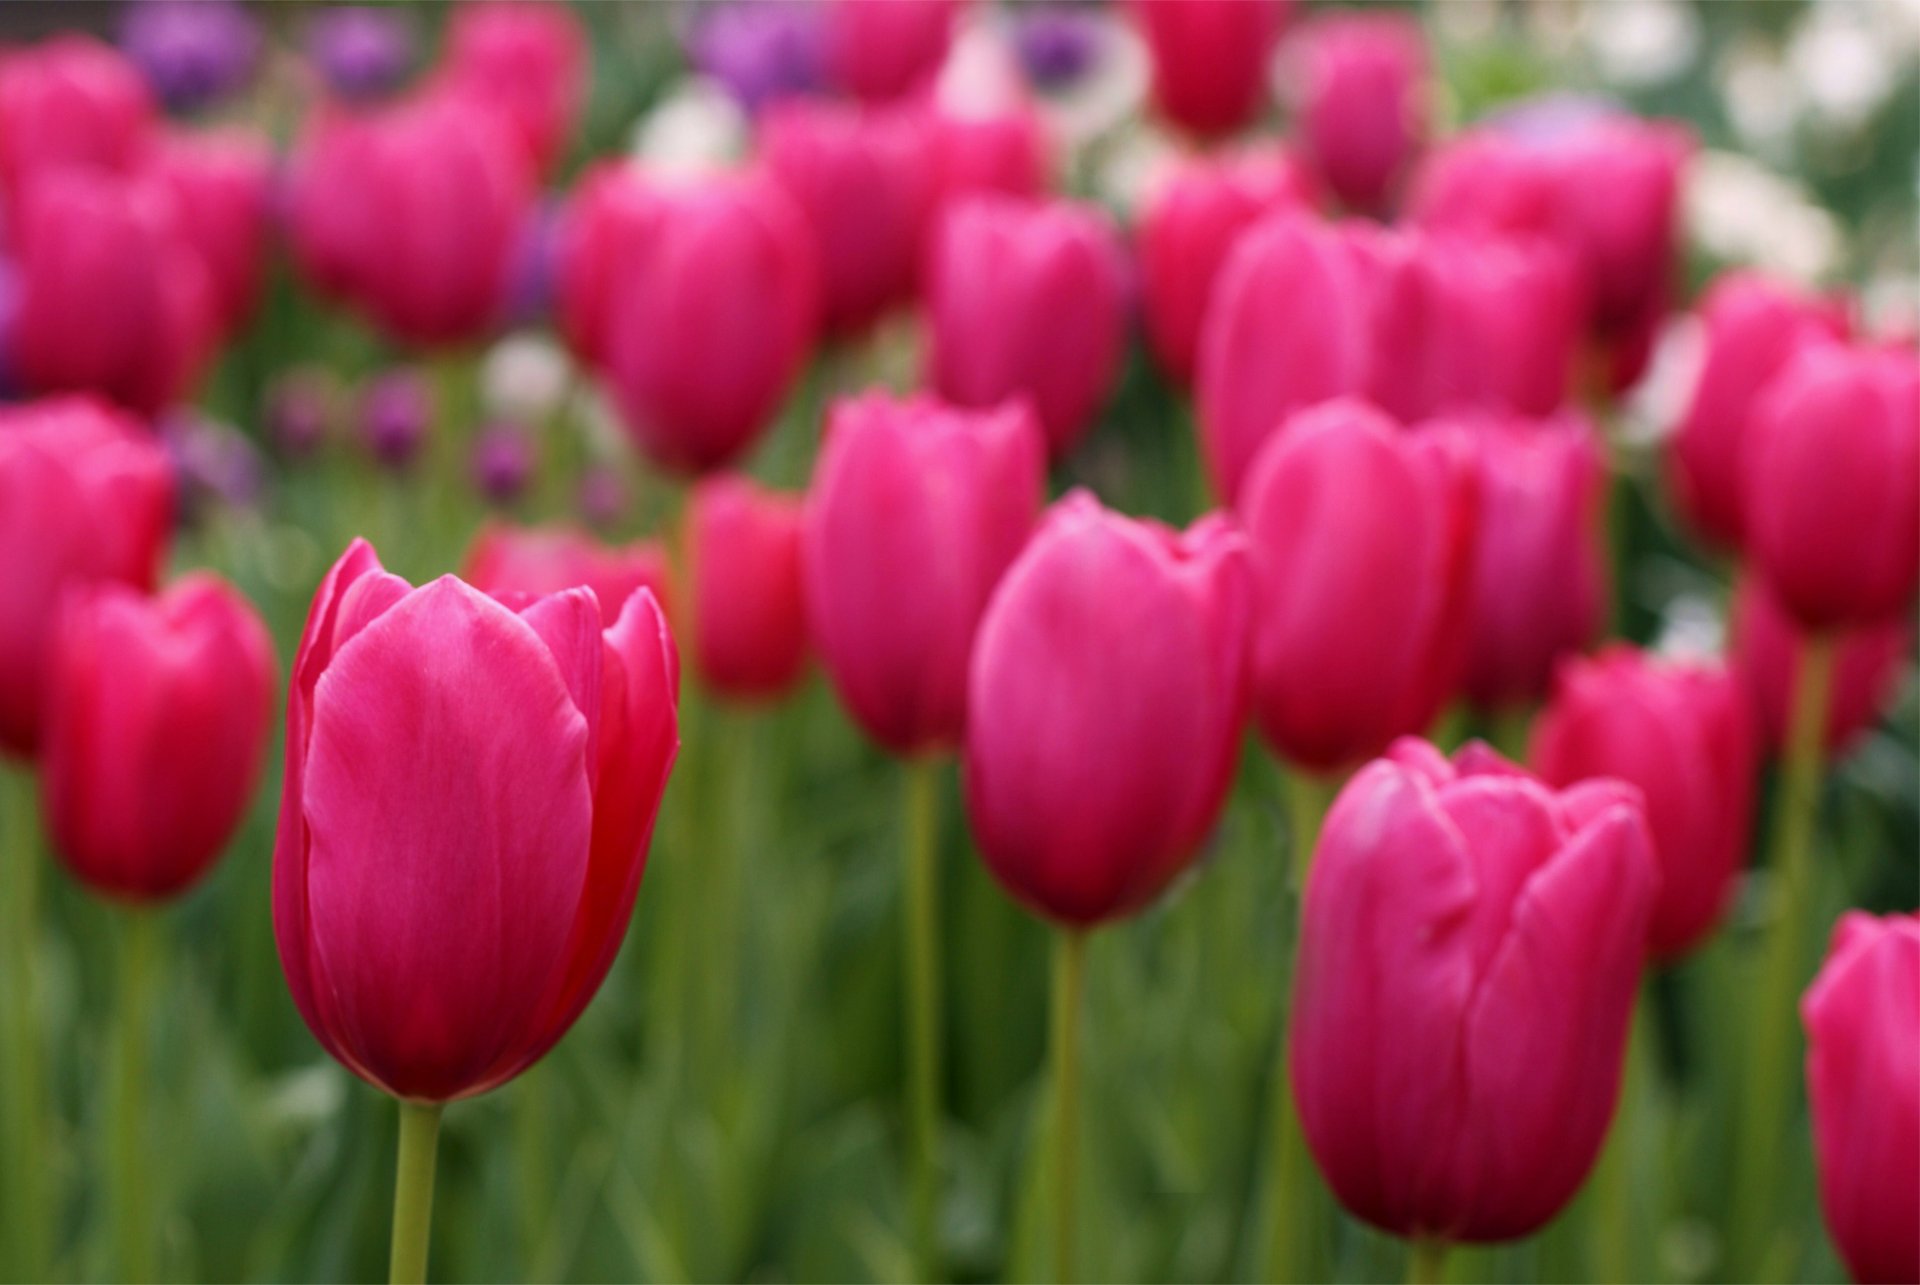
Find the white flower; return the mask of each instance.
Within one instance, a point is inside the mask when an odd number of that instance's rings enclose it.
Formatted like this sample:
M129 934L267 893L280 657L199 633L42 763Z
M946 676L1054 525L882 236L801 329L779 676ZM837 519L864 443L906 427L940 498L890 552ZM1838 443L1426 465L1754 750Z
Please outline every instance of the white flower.
M1809 7L1788 43L1786 61L1815 114L1827 123L1847 130L1867 124L1893 90L1898 72L1898 40L1875 28L1869 13L1881 5L1821 3Z
M508 336L489 349L480 372L483 402L488 416L534 425L546 423L567 393L573 368L565 351L552 339L542 335L523 333Z
M1814 284L1833 274L1844 249L1841 229L1833 216L1813 202L1805 189L1749 158L1731 152L1705 151L1689 167L1684 200L1685 219L1690 239L1722 262L1755 266L1802 284Z
M1701 47L1701 24L1693 8L1676 0L1615 0L1585 8L1584 32L1588 46L1602 77L1615 84L1639 89L1669 83L1691 66Z
M749 121L735 99L719 84L701 77L687 77L635 125L631 152L658 175L693 175L728 168L747 153L750 136Z

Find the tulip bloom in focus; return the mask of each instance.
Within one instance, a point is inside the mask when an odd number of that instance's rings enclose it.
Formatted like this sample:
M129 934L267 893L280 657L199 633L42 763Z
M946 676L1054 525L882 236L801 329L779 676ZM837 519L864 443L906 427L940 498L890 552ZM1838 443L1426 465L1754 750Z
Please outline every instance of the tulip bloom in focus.
M1244 542L1222 516L1207 517L1185 534L1111 513L1082 491L1056 504L998 588L982 620L969 677L965 767L969 815L987 867L1018 902L1053 922L1085 928L1136 912L1155 899L1190 864L1216 821L1232 777L1246 712L1245 647L1249 600Z
M1857 1282L1890 1284L1920 1279L1920 1234L1913 1211L1920 1207L1920 1027L1913 1018L1920 1009L1920 917L1909 914L1879 918L1855 911L1844 916L1834 934L1830 956L1800 1005L1809 1045L1806 1072L1823 1213L1834 1244Z
M565 151L586 97L590 66L585 36L568 5L524 0L488 0L454 6L448 26L444 68L445 83L453 92L469 94L510 120L536 173L551 173Z
M1266 101L1269 71L1273 50L1290 6L1285 0L1133 0L1130 8L1152 57L1155 106L1173 123L1200 137L1213 137L1231 133L1253 122Z
M1426 44L1419 21L1403 14L1391 13L1345 13L1317 19L1299 33L1299 113L1306 156L1315 171L1347 207L1367 212L1390 208L1400 182L1425 139L1430 111Z
M663 615L671 607L669 561L665 550L658 540L639 540L624 546L606 546L583 531L565 526L526 528L491 522L479 531L460 569L460 577L477 588L504 601L517 596L541 597L582 585L594 591L605 627L615 625L629 597L642 588L650 590Z
M163 560L172 521L173 477L165 453L138 423L90 398L66 397L0 408L0 747L18 756L32 753L40 741L43 701L52 654L50 634L61 593L69 587L103 580L151 589Z
M231 839L254 793L271 723L274 668L271 641L256 611L233 587L207 573L185 578L155 598L114 582L77 586L64 597L53 630L45 705L47 730L40 760L43 805L55 851L75 875L94 890L111 897L143 902L177 895L199 879Z
M126 173L137 165L155 131L158 117L148 86L136 67L117 50L86 35L70 34L0 54L0 185L13 200L39 175L71 167Z
M1786 613L1759 579L1749 576L1739 585L1732 610L1732 642L1736 667L1743 678L1767 745L1778 754L1787 744L1793 685L1807 632ZM1824 732L1826 754L1837 759L1861 737L1891 704L1915 637L1912 623L1902 617L1884 623L1842 631L1834 637L1832 687Z
M1593 781L1558 793L1476 744L1451 763L1425 742L1406 740L1356 775L1329 812L1306 883L1289 1029L1289 1062L1299 1115L1310 1150L1341 1203L1360 1219L1404 1237L1480 1242L1525 1236L1546 1224L1574 1194L1592 1165L1612 1117L1658 875L1635 791L1614 781Z
M1571 659L1560 670L1553 698L1535 725L1529 757L1534 770L1549 784L1565 788L1595 776L1620 779L1640 789L1661 878L1652 916L1649 947L1656 958L1673 959L1694 948L1718 924L1748 853L1758 762L1754 723L1737 677L1722 664L1666 661L1617 644L1590 659Z
M746 478L724 475L701 481L692 492L689 534L692 571L694 653L701 676L714 690L742 699L774 698L790 690L802 674L809 650L802 577L803 507L799 499L762 489Z

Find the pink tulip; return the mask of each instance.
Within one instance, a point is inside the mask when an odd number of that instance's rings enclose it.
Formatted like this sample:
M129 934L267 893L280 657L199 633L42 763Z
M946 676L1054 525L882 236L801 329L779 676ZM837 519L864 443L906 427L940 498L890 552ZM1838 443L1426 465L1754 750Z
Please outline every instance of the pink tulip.
M1090 428L1119 374L1127 333L1126 261L1116 230L1102 213L1063 201L1040 204L983 196L970 198L946 213L935 235L927 285L930 334L929 381L943 398L966 407L992 407L1014 397L1029 398L1047 434L1050 455L1066 456Z
M96 582L118 582L144 589L152 587L164 557L172 519L173 475L164 452L137 422L91 398L64 397L0 408L0 748L24 757L40 744L55 608L65 588Z
M869 393L834 405L807 504L802 551L807 609L815 645L844 706L869 735L896 754L915 754L958 745L965 723L966 683L975 630L992 590L1031 532L1044 493L1043 436L1030 410L1018 404L991 411L965 411L921 396L901 401Z
M1920 918L1910 914L1881 917L1851 911L1839 921L1827 961L1800 1005L1809 1043L1806 1071L1823 1214L1836 1248L1856 1281L1893 1283L1920 1280L1920 1236L1913 1211L1920 1206L1920 1027L1913 1018L1920 1009Z
M0 56L0 182L10 199L17 200L35 176L71 167L126 173L139 162L156 128L157 111L143 76L120 52L87 35L64 34L34 46L13 49Z
M1030 102L1018 101L976 110L961 110L936 105L931 119L937 205L943 211L971 195L994 194L1034 199L1045 196L1051 187L1052 148L1044 120Z
M740 476L722 475L702 481L692 492L689 534L692 570L694 649L701 677L717 692L742 700L776 698L791 690L802 675L809 652L802 572L803 505L797 497L771 492Z
M319 588L296 660L289 699L285 786L274 863L274 919L282 964L298 1009L322 1046L348 1069L397 1098L437 1103L496 1088L534 1063L563 1035L599 987L625 934L658 805L677 749L677 662L664 618L649 593L634 593L607 629L593 590L579 587L508 607L449 575L417 589L383 571L371 547L356 540Z
M1608 572L1602 525L1607 479L1604 447L1589 421L1570 413L1548 421L1486 420L1469 426L1480 477L1481 507L1464 686L1466 696L1483 710L1535 701L1546 693L1556 660L1589 644L1605 620Z
M1202 327L1214 285L1238 237L1267 214L1304 208L1310 203L1305 181L1292 161L1281 153L1248 153L1215 159L1197 158L1179 164L1149 196L1140 214L1137 243L1147 327L1156 357L1169 374L1184 384L1193 380Z
M1427 132L1430 113L1426 41L1418 21L1404 14L1351 12L1317 19L1299 33L1299 117L1307 159L1345 206L1377 212L1389 207Z
M596 164L582 175L561 210L556 234L554 304L557 327L573 354L584 364L598 369L605 362L607 333L613 298L612 283L624 275L623 257L647 240L648 219L656 208L651 187L637 168L623 162Z
M579 529L561 525L542 527L517 527L491 522L480 531L468 551L460 571L461 579L502 601L551 595L580 585L592 589L601 609L604 626L613 627L628 598L643 588L650 591L662 615L669 615L673 597L667 552L658 540L639 540L623 546L607 546Z
M56 853L80 880L104 895L141 902L176 896L200 879L232 838L253 796L271 727L274 662L271 641L255 609L226 582L203 572L183 579L156 598L114 581L78 585L65 595L54 626L45 703L46 733L40 761L43 809Z
M590 60L586 36L567 5L532 0L489 0L455 6L448 28L444 72L445 84L455 92L469 94L503 114L515 130L536 173L551 173L566 150L589 89Z
M1152 902L1193 860L1220 813L1237 760L1246 711L1245 644L1249 603L1244 543L1222 515L1201 520L1185 534L1109 512L1083 491L1057 503L996 591L983 617L969 675L965 770L968 811L987 867L1017 901L1053 921L1084 927L1132 914Z
M1380 752L1395 738L1425 729L1459 682L1468 637L1479 510L1477 479L1467 446L1453 431L1406 432L1368 405L1343 399L1300 413L1262 453L1248 482L1241 510L1253 551L1255 598L1251 657L1255 715L1267 740L1284 759L1316 771L1334 772Z
M1173 123L1194 134L1207 138L1232 133L1251 123L1266 103L1269 71L1273 50L1291 4L1285 0L1133 0L1130 7L1153 60L1153 96L1158 109Z
M267 139L250 131L235 129L198 134L172 133L165 135L149 159L150 168L178 205L182 232L210 273L215 315L222 333L236 333L250 319L259 295L272 233L273 154Z
M768 170L805 216L819 269L823 322L826 330L842 334L858 332L914 296L934 195L936 157L927 115L912 109L871 109L796 98L769 108L760 123L760 148Z
M1760 579L1750 576L1741 581L1731 613L1734 657L1767 744L1778 754L1786 747L1795 682L1806 631L1787 614ZM1829 757L1842 756L1888 709L1914 643L1914 625L1903 617L1878 624L1843 630L1833 637L1834 667L1824 738Z
M1533 767L1547 783L1565 788L1592 777L1618 778L1640 789L1661 879L1651 918L1649 948L1657 958L1674 959L1692 950L1720 922L1747 857L1758 766L1756 732L1738 678L1722 664L1669 662L1617 644L1590 659L1574 658L1562 666L1551 702L1535 725L1529 755Z
M929 85L947 56L957 18L966 0L826 0L825 19L829 72L836 85L853 96L866 101L888 101L902 98Z
M1339 1200L1354 1216L1399 1235L1476 1242L1510 1239L1536 1231L1566 1204L1591 1168L1613 1112L1658 875L1634 790L1615 781L1592 781L1559 794L1476 744L1451 763L1425 742L1407 740L1362 770L1341 792L1328 817L1306 882L1289 1033L1293 1093L1308 1146Z
M1817 629L1881 623L1909 607L1920 578L1920 460L1920 357L1912 349L1856 348L1829 344L1807 346L1771 381L1753 408L1741 462L1748 553L1780 603L1802 624Z

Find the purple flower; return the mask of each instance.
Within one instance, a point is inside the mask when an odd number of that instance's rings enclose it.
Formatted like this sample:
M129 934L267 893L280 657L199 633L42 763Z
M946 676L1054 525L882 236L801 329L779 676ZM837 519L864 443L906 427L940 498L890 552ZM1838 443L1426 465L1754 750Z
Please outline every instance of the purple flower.
M503 307L503 321L507 328L532 324L546 317L551 304L559 251L559 234L562 218L559 203L549 198L541 203L533 216L525 221L519 243L516 247Z
M407 468L416 456L429 428L433 410L432 396L421 376L409 370L394 370L378 376L367 385L362 397L360 426L366 444L380 462L396 470Z
M407 77L415 58L415 37L408 20L392 9L368 6L325 8L313 16L306 29L305 47L308 58L334 92L347 99L377 98L392 91Z
M189 111L215 104L245 88L253 78L262 48L262 35L254 18L238 0L140 0L127 6L120 27L120 47L141 70L158 98L170 109Z
M317 371L301 370L288 373L277 380L267 394L264 416L268 436L286 455L296 458L308 457L318 448L326 435L330 413L330 387L327 378Z
M1076 7L1065 5L1040 5L1027 10L1015 19L1012 40L1029 81L1042 90L1054 90L1074 83L1090 69L1098 57L1102 32L1099 19Z
M181 408L163 415L158 425L159 436L173 460L179 487L179 503L182 519L192 522L213 502L238 507L250 506L260 495L264 472L258 452L246 435L231 426L205 416L190 408Z
M1570 135L1577 134L1594 124L1621 117L1626 112L1617 102L1606 97L1561 91L1542 94L1511 102L1489 116L1488 123L1510 137L1539 147L1551 147Z
M591 468L580 480L577 495L577 506L582 517L591 525L603 529L615 526L626 513L628 502L626 487L617 473L604 467Z
M789 0L738 0L701 7L685 38L690 60L700 72L722 83L747 110L754 111L771 101L819 89L825 82L825 35L815 6Z
M522 427L509 423L496 423L483 428L475 443L472 464L474 483L488 500L496 504L508 504L520 496L532 476L536 462L534 441Z

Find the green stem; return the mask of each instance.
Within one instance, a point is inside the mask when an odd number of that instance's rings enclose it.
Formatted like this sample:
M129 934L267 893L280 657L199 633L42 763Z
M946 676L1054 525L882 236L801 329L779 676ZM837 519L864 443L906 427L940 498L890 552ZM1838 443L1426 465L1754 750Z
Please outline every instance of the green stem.
M1300 1261L1303 1246L1311 1239L1315 1214L1310 1202L1311 1162L1290 1089L1290 1074L1287 1062L1287 1046L1284 1029L1277 1043L1278 1054L1273 1075L1272 1134L1272 1199L1267 1262L1263 1279L1274 1283L1310 1279Z
M1449 1247L1445 1240L1423 1237L1412 1241L1409 1247L1408 1285L1439 1285L1445 1279L1446 1259Z
M0 915L4 915L0 944L5 960L4 996L5 1104L4 1134L8 1159L3 1179L8 1194L4 1238L14 1279L44 1279L50 1274L52 1215L52 1193L48 1184L47 1105L44 1090L41 1029L36 982L40 854L35 816L34 779L25 768L0 764L0 781L5 787L6 835L0 858Z
M1623 1281L1645 1278L1636 1265L1634 1251L1639 1239L1635 1192L1635 1157L1643 1094L1652 1090L1642 1069L1647 1026L1653 1020L1643 992L1636 1004L1629 1031L1623 1067L1620 1097L1611 1129L1593 1175L1593 1211L1589 1222L1592 1275L1596 1280Z
M1296 898L1303 896L1313 853L1329 801L1329 788L1326 782L1302 772L1287 771L1282 774L1282 787L1287 818L1292 873Z
M121 1281L144 1282L155 1278L153 1222L148 1179L155 1166L147 1138L149 1067L147 1035L159 961L158 924L154 911L138 907L127 910L119 931L118 1028L109 1129L109 1169L115 1246Z
M518 1209L522 1262L529 1274L535 1272L537 1264L544 1261L546 1233L552 1219L552 1167L549 1161L548 1141L552 1134L548 1075L537 1065L513 1085L517 1160Z
M1061 1285L1073 1285L1077 1278L1079 1103L1079 1032L1084 989L1086 936L1083 930L1062 927L1056 935L1053 976L1051 1054L1054 1083L1054 1130L1055 1234L1053 1279Z
M391 1241L389 1278L392 1285L425 1285L435 1180L437 1141L443 1104L399 1100L398 1105L400 1125Z
M912 1146L911 1231L917 1266L927 1281L939 1278L937 1230L940 1110L938 1080L941 1057L941 993L939 971L936 843L938 768L936 762L922 759L907 764L905 786L907 834L905 848L903 932L907 972L905 1024L908 1042L906 1049Z

